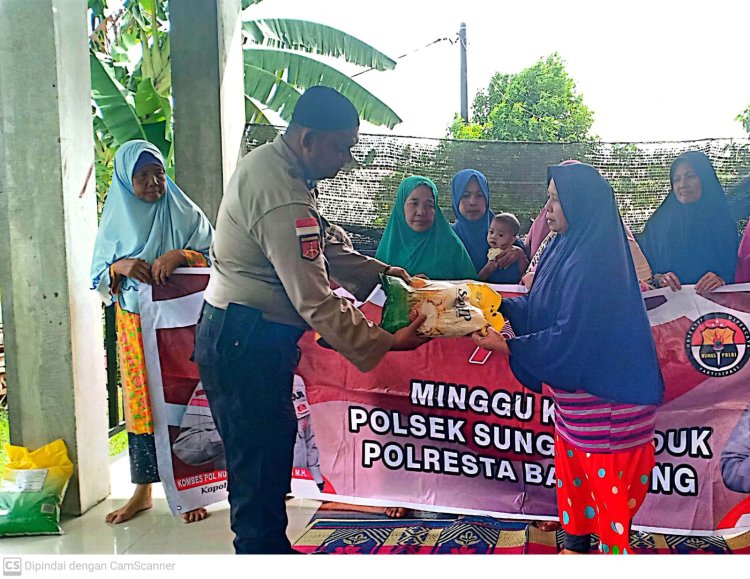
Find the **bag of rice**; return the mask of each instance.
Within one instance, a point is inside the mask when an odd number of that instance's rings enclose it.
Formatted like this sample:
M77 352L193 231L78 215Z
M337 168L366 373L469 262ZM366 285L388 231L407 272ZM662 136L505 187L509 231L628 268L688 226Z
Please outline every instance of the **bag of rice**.
M61 504L74 468L68 456L65 443L59 439L32 452L26 448L8 444L4 445L10 461L5 465L0 483L0 536L63 534L59 525Z
M501 333L505 322L499 311L502 296L482 282L455 282L424 280L420 278L414 278L411 286L400 278L382 275L382 285L386 296L381 327L392 333L406 326L420 314L425 313L427 318L418 330L418 334L431 337L444 336L464 336L477 331L484 331L489 326Z

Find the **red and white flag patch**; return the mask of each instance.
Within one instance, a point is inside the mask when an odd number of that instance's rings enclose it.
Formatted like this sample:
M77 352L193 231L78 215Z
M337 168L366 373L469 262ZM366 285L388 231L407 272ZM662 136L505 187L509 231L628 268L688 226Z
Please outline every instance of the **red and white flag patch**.
M320 224L315 218L311 217L310 218L296 219L295 224L296 233L297 237L315 234L316 235L320 235Z
M300 243L301 258L311 261L315 260L321 254L320 231L320 223L314 218L309 218L297 219L295 222L295 231Z

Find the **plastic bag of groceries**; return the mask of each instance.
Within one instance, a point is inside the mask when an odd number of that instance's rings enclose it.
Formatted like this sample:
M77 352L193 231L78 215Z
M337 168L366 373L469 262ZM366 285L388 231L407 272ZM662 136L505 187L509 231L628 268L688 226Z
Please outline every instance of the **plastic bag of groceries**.
M65 443L59 439L32 452L23 447L6 444L5 447L10 461L5 465L0 483L0 536L63 534L59 525L60 517L60 508L69 481L73 473L73 465L68 456Z
M504 327L505 321L499 311L502 296L483 282L458 282L426 280L414 277L411 285L396 277L381 275L382 285L386 297L381 325L386 330L392 333L406 326L422 313L428 317L418 330L418 334L431 337L443 336L447 337L464 336L477 331L485 331L489 326L501 333Z

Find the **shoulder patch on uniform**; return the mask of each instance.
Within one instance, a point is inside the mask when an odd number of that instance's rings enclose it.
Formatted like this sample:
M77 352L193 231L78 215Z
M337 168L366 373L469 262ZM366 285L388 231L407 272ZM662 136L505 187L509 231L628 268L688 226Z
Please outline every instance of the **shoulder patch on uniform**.
M321 232L319 222L314 218L310 217L295 220L295 225L296 235L298 236L300 244L300 254L302 258L311 261L315 260L321 253L321 242L320 238Z

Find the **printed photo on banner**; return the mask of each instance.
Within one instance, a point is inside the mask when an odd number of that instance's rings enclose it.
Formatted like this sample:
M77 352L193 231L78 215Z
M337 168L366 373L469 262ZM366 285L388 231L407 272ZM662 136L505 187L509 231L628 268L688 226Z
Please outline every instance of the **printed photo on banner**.
M159 474L164 486L166 498L173 513L182 513L224 500L227 496L227 476L223 445L212 417L206 396L199 378L197 366L191 361L195 330L203 301L202 296L208 281L208 269L192 268L188 270L179 269L164 286L141 284L139 295L141 309L144 347L149 375L154 419L154 428Z

